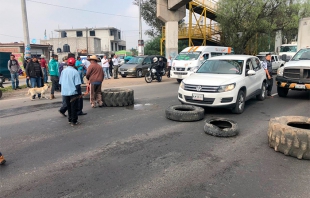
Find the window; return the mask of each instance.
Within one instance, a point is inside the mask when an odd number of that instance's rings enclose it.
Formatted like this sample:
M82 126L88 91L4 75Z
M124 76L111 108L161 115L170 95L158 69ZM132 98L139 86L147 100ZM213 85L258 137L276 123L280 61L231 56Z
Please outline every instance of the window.
M118 39L121 39L121 34L122 33L118 32Z
M111 44L111 51L114 51L114 46L112 41Z
M113 32L114 31L110 30L110 36L113 36Z
M81 31L76 31L76 36L79 37L83 37L83 32Z
M145 64L151 64L151 60L150 57L146 57L144 61Z
M209 58L209 54L204 54L203 57L204 60L207 60Z
M115 43L115 51L118 51L117 47L117 43Z
M275 61L278 61L278 56L273 56L275 57Z
M273 56L271 56L271 62L274 62L275 61L275 57Z
M222 53L217 53L211 52L211 57L222 56L224 54Z
M256 71L260 70L261 68L260 62L258 58L253 58L252 61L253 69Z
M251 59L248 59L246 63L246 68L245 72L246 70L246 76L248 71L253 69Z
M243 60L211 60L209 59L204 62L197 71L197 73L202 73L221 74L233 74L238 75L242 74L242 69L241 64L243 67Z
M90 31L90 36L95 36L95 31L93 30L94 31Z

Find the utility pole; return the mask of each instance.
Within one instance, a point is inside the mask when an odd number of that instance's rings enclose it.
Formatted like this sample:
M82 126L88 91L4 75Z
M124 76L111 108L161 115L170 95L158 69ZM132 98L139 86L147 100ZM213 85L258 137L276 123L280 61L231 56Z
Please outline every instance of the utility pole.
M144 41L142 39L142 26L141 11L141 0L139 0L139 33L138 48L138 55L144 55Z
M26 0L21 0L22 17L23 23L24 39L24 45L25 49L24 58L28 58L27 57L31 58L31 49L29 35L28 23L27 14L26 4Z

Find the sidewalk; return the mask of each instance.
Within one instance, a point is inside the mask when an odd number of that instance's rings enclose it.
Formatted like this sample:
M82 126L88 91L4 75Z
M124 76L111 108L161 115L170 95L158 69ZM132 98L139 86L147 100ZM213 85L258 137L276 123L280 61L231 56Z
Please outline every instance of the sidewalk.
M114 88L119 87L128 87L136 85L146 86L150 83L146 83L144 77L140 78L130 77L123 78L121 77L118 79L113 79L113 78L106 80L103 81L102 85L102 89ZM26 96L27 92L28 92L28 88L24 88L22 89L15 90L4 92L2 93L2 97L0 100L13 100L20 99L22 98L30 101L30 96ZM176 80L174 79L168 78L164 75L162 82L176 82ZM60 92L55 92L55 96L57 100L61 98L61 96ZM20 85L27 84L25 83L26 79L20 79ZM6 82L3 87L10 86L11 86L11 82ZM49 88L47 96L50 97L50 88ZM159 83L156 81L154 81L149 84L155 83ZM47 100L50 101L56 101L54 100ZM87 82L87 80L84 81Z

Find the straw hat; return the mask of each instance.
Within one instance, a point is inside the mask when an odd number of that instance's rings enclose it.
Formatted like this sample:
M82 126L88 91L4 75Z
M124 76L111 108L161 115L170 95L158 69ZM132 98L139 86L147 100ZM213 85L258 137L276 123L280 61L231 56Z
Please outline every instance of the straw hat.
M88 58L86 59L89 60L94 60L98 62L99 62L99 60L96 55L93 55Z

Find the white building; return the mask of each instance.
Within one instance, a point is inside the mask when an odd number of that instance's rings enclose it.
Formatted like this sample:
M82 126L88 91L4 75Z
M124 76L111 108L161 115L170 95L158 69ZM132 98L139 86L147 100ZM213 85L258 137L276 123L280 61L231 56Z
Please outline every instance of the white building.
M105 28L91 28L69 29L60 29L55 31L59 33L58 38L52 38L49 40L41 40L41 44L47 44L53 45L53 49L55 53L65 52L67 53L66 49L65 49L64 45L69 45L71 54L76 52L80 53L95 54L108 54L110 55L117 51L122 50L126 50L126 41L121 40L121 31L115 28L111 27L107 27Z

